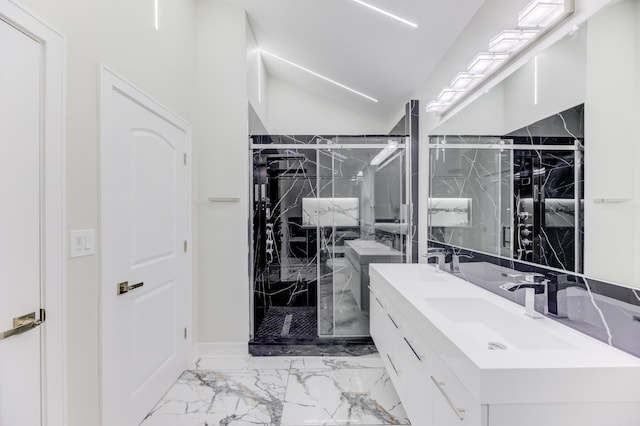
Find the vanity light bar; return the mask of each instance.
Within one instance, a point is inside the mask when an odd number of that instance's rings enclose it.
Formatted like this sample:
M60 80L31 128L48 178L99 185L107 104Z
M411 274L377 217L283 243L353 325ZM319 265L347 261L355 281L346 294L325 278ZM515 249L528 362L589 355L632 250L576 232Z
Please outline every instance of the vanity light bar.
M575 0L532 0L518 15L518 29L503 31L489 41L489 52L481 52L477 54L469 65L466 73L459 73L451 83L449 87L445 87L440 93L437 99L427 104L426 111L441 113L449 108L467 91L472 90L475 86L502 66L512 53L516 52L535 39L541 34L547 32L575 11ZM476 76L477 80L472 80L467 76Z
M371 160L370 165L377 166L384 162L388 158L398 149L398 143L389 139L388 145L384 148Z
M268 56L278 60L299 69L328 82L362 97L376 103L378 102L378 100L361 92L347 86L309 69L272 53L262 49L258 49L260 53Z
M507 53L511 53L515 52L521 48L539 33L539 30L505 30L493 38L489 43L489 51L495 53L500 52Z
M518 26L522 28L544 28L563 15L574 11L574 3L570 0L533 0L518 14Z

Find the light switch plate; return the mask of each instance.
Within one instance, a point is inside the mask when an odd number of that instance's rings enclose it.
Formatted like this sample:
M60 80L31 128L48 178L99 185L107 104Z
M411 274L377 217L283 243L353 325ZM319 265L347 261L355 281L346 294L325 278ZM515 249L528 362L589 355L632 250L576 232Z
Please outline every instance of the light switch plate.
M83 230L76 230L70 231L70 241L69 239L70 248L69 252L71 258L91 255L95 254L95 230L91 229L87 229Z

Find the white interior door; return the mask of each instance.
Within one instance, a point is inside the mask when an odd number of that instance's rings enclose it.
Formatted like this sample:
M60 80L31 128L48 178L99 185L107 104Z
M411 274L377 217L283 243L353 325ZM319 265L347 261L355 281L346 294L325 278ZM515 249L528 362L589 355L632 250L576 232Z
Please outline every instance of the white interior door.
M41 179L40 166L41 136L41 90L42 86L41 65L42 47L40 43L0 18L0 425L41 425L41 327L36 327L40 318L41 296ZM31 317L18 319L32 313Z
M102 74L101 129L102 311L102 364L103 426L120 426L137 425L186 367L187 342L188 256L185 249L188 232L189 206L187 168L184 160L189 143L190 131L187 125L105 69ZM120 285L131 290L121 294Z

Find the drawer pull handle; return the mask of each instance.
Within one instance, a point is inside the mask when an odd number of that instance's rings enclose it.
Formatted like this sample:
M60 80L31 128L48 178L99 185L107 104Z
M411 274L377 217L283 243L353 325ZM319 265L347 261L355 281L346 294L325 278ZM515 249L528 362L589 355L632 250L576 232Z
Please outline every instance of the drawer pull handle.
M406 337L402 337L404 338L404 340L414 354L418 360L422 362L423 360L418 354L414 348Z
M399 377L399 372L395 366L395 365L390 356L387 353L387 358L388 358L391 365L397 377L398 375Z
M392 314L387 313L387 315L395 327L398 329L400 328L398 324L391 315Z
M440 382L431 375L431 379L435 385L442 394L449 405L453 410L461 422L464 420L465 409L456 407L453 402L447 394L444 389L445 384L444 382Z
M384 308L384 305L378 297L376 293L369 284L368 286L367 286L370 291L373 295L377 302L380 306L380 307Z

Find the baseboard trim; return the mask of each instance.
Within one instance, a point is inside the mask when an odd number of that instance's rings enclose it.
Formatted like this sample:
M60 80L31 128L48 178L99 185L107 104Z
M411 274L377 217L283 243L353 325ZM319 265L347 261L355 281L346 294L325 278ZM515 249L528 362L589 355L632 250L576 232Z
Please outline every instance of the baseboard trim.
M198 343L194 345L194 351L193 349L194 358L201 357L245 357L249 355L248 346L248 342L217 342L215 343Z

